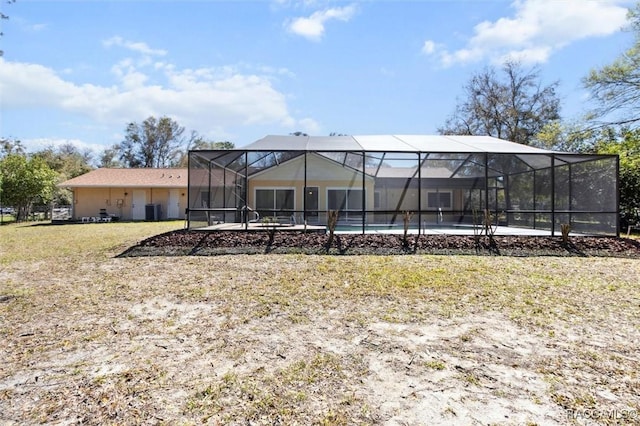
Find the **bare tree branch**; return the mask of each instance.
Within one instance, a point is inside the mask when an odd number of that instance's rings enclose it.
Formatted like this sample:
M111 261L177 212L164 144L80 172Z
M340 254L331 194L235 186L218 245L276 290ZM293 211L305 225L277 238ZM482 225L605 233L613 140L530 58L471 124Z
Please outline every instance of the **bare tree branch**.
M506 62L502 69L504 81L498 77L495 69L489 68L478 74L473 76L464 88L466 95L465 100L458 104L454 112L438 130L442 134L487 135L529 145L533 138L543 127L546 123L559 119L559 100L556 94L557 82L543 87L539 80L539 69L523 70L517 62Z

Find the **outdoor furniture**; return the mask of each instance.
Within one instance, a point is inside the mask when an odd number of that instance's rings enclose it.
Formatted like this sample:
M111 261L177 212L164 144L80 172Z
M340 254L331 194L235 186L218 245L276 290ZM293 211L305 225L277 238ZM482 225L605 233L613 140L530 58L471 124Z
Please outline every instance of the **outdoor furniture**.
M84 224L85 223L93 223L110 222L113 220L118 220L117 216L109 215L105 216L85 216L81 218L81 222Z
M100 222L107 222L116 221L120 218L119 217L113 214L109 214L106 209L102 208L100 211L99 215Z

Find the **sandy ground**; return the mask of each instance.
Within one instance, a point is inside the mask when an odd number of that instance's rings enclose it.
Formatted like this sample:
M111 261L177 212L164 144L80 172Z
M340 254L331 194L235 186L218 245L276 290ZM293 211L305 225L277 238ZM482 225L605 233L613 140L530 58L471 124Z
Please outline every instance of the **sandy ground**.
M465 257L351 257L272 255L197 257L114 258L116 252L87 258L71 257L67 260L14 262L0 270L0 360L0 424L267 424L501 425L640 424L640 282L640 263L635 259L541 258L509 259Z

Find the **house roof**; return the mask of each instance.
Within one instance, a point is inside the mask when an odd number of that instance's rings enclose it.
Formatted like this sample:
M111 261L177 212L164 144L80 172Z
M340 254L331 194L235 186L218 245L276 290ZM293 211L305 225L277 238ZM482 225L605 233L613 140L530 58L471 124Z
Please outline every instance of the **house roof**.
M64 187L109 187L144 188L154 187L157 188L186 188L188 180L188 169L184 168L176 169L178 168L171 169L165 168L161 169L155 168L99 168L61 183L57 186Z
M428 135L383 135L339 136L283 136L269 135L251 144L237 149L244 150L267 151L367 151L412 152L489 153L502 153L521 154L530 153L537 154L552 153L550 151L487 136Z

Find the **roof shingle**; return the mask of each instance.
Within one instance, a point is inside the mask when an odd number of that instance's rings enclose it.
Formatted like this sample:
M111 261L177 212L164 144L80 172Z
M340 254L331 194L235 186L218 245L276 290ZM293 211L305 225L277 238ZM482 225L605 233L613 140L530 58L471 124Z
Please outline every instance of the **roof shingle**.
M137 187L176 188L186 188L188 180L188 169L184 168L163 169L153 168L100 168L61 183L57 186L64 187L122 187L133 188Z

